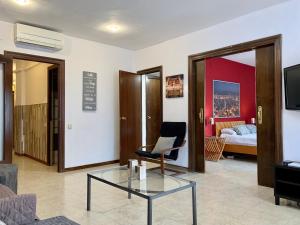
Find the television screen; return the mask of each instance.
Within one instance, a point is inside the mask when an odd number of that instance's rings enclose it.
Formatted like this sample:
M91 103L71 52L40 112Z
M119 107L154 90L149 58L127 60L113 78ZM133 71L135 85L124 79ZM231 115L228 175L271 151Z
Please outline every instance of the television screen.
M285 89L285 101L286 109L289 109L300 110L300 65L296 65L296 66L289 67L284 69Z

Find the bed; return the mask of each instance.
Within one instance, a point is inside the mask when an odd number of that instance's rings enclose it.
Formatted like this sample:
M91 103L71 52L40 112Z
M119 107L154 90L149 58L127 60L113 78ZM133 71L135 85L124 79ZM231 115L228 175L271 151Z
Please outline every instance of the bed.
M216 122L216 136L218 137L222 137L226 138L224 150L225 152L236 153L252 155L257 155L257 141L256 134L238 135L229 135L223 134L222 135L221 130L225 128L231 128L238 125L242 125L245 124L245 121L228 121L224 122Z

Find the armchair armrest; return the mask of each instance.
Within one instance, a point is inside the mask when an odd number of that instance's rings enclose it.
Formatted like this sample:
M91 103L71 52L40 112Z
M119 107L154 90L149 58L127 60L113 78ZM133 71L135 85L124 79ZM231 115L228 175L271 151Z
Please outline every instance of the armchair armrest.
M2 221L7 224L30 224L34 223L36 216L36 196L32 194L25 194L27 195L22 195L0 199L0 221Z
M142 149L146 148L146 150L151 147L155 146L155 144L149 144L151 145L140 146L139 150L140 149Z
M17 185L18 169L16 165L10 164L0 164L0 176L4 176L5 178L5 180L3 184L7 186L16 193L17 193ZM1 182L2 184L2 181Z
M156 144L153 144L149 145L142 146L139 148L145 148L154 146Z

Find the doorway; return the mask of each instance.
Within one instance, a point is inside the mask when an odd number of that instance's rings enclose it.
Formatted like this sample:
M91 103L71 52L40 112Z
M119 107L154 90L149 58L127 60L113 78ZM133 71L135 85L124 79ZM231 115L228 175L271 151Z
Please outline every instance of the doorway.
M162 106L163 108L162 95L162 79L161 75L162 67L157 67L155 68L149 69L137 72L142 76L142 136L142 144L143 146L147 145L151 145L155 144L158 139L160 135L160 126L162 122L163 113Z
M14 129L13 148L15 156L12 161L17 164L31 164L32 160L48 165L48 150L47 145L49 141L48 136L48 130L49 124L47 111L49 106L48 95L53 93L49 92L48 83L48 68L54 66L51 64L25 60L13 59L13 87L12 87L14 98L13 97L14 106L13 119ZM25 157L32 159L30 160L26 159Z
M206 171L210 173L221 166L227 172L232 171L230 179L235 179L238 172L240 176L244 176L249 178L249 184L255 184L255 180L257 176L257 152L256 105L256 63L255 50L250 51L221 57L214 57L205 60L205 111L204 115L205 125L205 149Z
M46 87L47 93L45 99L51 103L51 105L48 109L48 103L46 108L43 110L45 117L45 123L40 126L47 128L45 130L46 134L44 139L47 142L43 145L47 150L43 157L45 158L44 162L49 166L54 160L51 163L51 155L53 155L50 148L52 146L52 152L55 145L53 140L55 139L57 150L58 159L57 160L57 172L64 172L64 134L65 130L64 128L65 124L64 120L65 108L64 98L65 80L65 64L64 60L57 59L45 57L12 52L5 51L4 56L12 61L16 60L20 60L25 62L29 62L29 61L42 64L47 64L49 68L46 71L46 83L50 83ZM12 63L11 66L11 72L7 75L12 79L13 75L12 68ZM12 108L10 110L11 115L17 112ZM11 130L11 140L9 141L13 142L13 130ZM12 155L13 146L11 146L9 155ZM11 80L11 86L9 91L12 93L12 89L13 85ZM55 125L52 126L53 133L49 132L51 128L51 123ZM51 113L55 114L55 117L48 117ZM11 104L13 106L13 97L10 98ZM41 144L40 138L37 144ZM35 114L38 115L36 110L34 110ZM11 126L13 126L13 121L11 121ZM55 128L57 134L55 138L55 134ZM9 163L13 162L11 158ZM49 78L52 74L54 77ZM51 110L49 115L49 109ZM44 130L43 128L38 130ZM56 87L53 85L56 84Z
M275 163L282 161L282 155L281 112L282 108L281 97L282 99L281 90L282 79L281 72L281 35L270 37L232 46L190 56L189 59L189 169L198 172L205 172L205 159L204 155L205 133L205 78L205 73L206 69L205 60L217 57L221 57L253 50L256 50L256 99L257 107L256 111L257 115L257 150L259 155L257 160L258 168L258 185L273 187L273 167Z
M119 92L120 114L120 164L123 165L127 164L129 158L136 158L135 151L143 145L155 144L160 134L160 126L162 122L162 111L163 107L162 96L162 66L152 68L139 71L136 73L132 73L124 71L120 71L119 76Z

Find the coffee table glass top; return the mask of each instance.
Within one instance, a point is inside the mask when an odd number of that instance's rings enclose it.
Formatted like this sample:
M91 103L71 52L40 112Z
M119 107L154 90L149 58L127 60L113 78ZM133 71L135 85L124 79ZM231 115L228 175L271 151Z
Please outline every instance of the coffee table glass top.
M95 179L103 182L120 188L124 190L129 190L134 193L147 197L153 197L157 196L162 195L180 190L193 186L195 182L190 181L180 178L161 174L155 171L147 170L146 179L140 181L137 177L137 173L133 172L130 176L130 170L125 166L121 166L119 167L89 172L87 175Z

